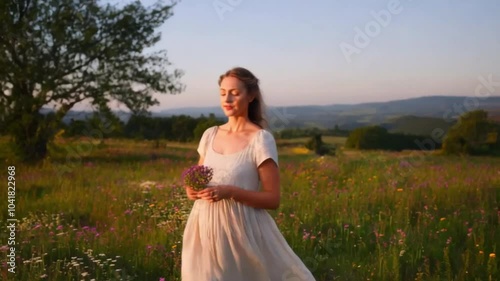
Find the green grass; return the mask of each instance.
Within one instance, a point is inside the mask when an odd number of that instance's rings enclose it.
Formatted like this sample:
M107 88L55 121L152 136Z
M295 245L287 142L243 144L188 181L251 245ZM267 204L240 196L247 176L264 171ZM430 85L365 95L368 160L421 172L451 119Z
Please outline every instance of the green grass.
M500 236L500 159L447 157L434 155L374 152L342 154L335 158L306 155L280 154L282 186L282 203L278 210L270 211L287 241L319 280L500 280L498 256ZM39 166L16 164L5 145L5 139L0 139L1 181L7 183L7 166L16 165L16 217L18 221L16 275L7 274L5 266L6 254L1 255L2 272L0 280L160 280L180 280L181 250L181 237L192 203L186 199L180 181L181 170L197 162L196 144L161 143L158 149L153 142L138 142L130 140L105 140L104 144L80 140L60 140L58 147L51 148L52 157ZM0 192L2 229L0 247L6 246L7 191Z
M285 139L281 139L277 140L278 147L279 145L283 146L296 144L294 145L302 145L306 143L310 138L308 137L301 137L303 138ZM322 137L323 142L327 143L328 144L333 144L337 145L342 146L344 145L346 140L347 140L347 137L324 136L323 136Z

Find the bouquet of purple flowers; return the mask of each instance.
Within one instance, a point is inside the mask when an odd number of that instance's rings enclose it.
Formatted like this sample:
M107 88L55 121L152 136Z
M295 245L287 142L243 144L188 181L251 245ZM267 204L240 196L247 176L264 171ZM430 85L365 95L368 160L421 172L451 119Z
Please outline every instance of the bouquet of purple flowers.
M199 191L205 188L212 178L213 174L213 169L207 166L201 165L194 165L184 171L182 175L183 180L185 185L193 188L194 190Z

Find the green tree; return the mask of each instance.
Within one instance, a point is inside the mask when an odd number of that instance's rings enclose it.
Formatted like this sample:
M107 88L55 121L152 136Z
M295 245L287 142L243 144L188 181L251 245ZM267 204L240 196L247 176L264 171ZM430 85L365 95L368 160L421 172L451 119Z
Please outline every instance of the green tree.
M69 137L81 136L82 132L83 132L86 130L87 126L87 122L84 120L79 120L71 119L71 121L70 122L66 128L64 135L64 136Z
M174 116L172 122L172 128L173 136L172 136L174 141L185 142L194 140L194 131L198 123L196 119L186 115L180 115L178 116Z
M310 150L315 152L315 154L319 155L334 154L335 149L322 141L322 135L318 133L315 133L307 143L305 144L306 148Z
M498 124L496 124L488 118L488 112L481 110L474 110L466 113L460 116L459 120L448 132L443 143L443 151L447 154L486 154L493 153L498 150L499 141L497 137L498 129Z
M386 129L380 126L368 126L355 129L349 135L345 145L346 148L363 149L386 149L390 139L390 135Z
M159 118L153 118L149 116L141 114L132 115L129 119L124 129L124 133L126 137L142 140L142 139L151 140L159 139L162 133L160 130L160 122Z
M202 116L200 119L201 119L196 126L194 130L194 139L196 140L200 140L205 130L213 126L221 125L223 122L216 119L215 114L211 113L208 118Z
M160 34L154 31L172 15L172 9L175 4L165 5L158 3L150 7L145 7L138 1L125 5L121 8L110 5L100 5L97 0L5 0L0 3L0 126L5 126L13 138L13 142L23 160L41 160L47 155L47 144L52 140L58 125L69 110L76 104L84 100L89 101L99 112L111 112L108 103L112 101L117 101L135 113L146 111L149 106L158 104L152 93L175 94L183 91L184 86L179 82L182 72L178 70L167 70L165 66L170 65L164 51L145 54L145 49L151 47L160 40ZM55 115L42 115L39 110L48 105L54 106Z

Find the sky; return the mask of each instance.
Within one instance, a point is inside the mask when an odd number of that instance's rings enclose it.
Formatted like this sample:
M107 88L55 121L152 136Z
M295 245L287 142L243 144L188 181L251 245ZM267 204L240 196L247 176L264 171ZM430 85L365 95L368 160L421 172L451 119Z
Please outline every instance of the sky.
M361 1L341 0L308 1L290 0L183 0L173 8L173 15L159 28L163 39L153 48L166 50L173 68L181 69L185 73L180 81L187 87L183 93L176 95L155 95L161 104L150 108L154 111L171 108L219 105L218 76L234 66L243 66L259 77L265 103L272 106L343 104L393 100L432 95L448 95L473 96L480 76L493 75L493 81L500 81L500 7L497 0L458 1L444 0L367 0ZM146 7L156 1L141 0ZM500 95L499 86L492 95Z

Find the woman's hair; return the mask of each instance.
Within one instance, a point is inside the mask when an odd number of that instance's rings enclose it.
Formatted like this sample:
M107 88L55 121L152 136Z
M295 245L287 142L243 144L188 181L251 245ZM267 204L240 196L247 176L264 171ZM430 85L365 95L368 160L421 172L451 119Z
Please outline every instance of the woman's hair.
M223 79L227 77L232 77L236 78L241 81L244 85L249 95L254 97L248 108L248 116L251 122L257 125L262 128L269 129L267 121L265 118L265 106L260 89L259 84L259 80L248 70L244 68L240 67L234 67L221 75L218 82L219 86L220 86Z

